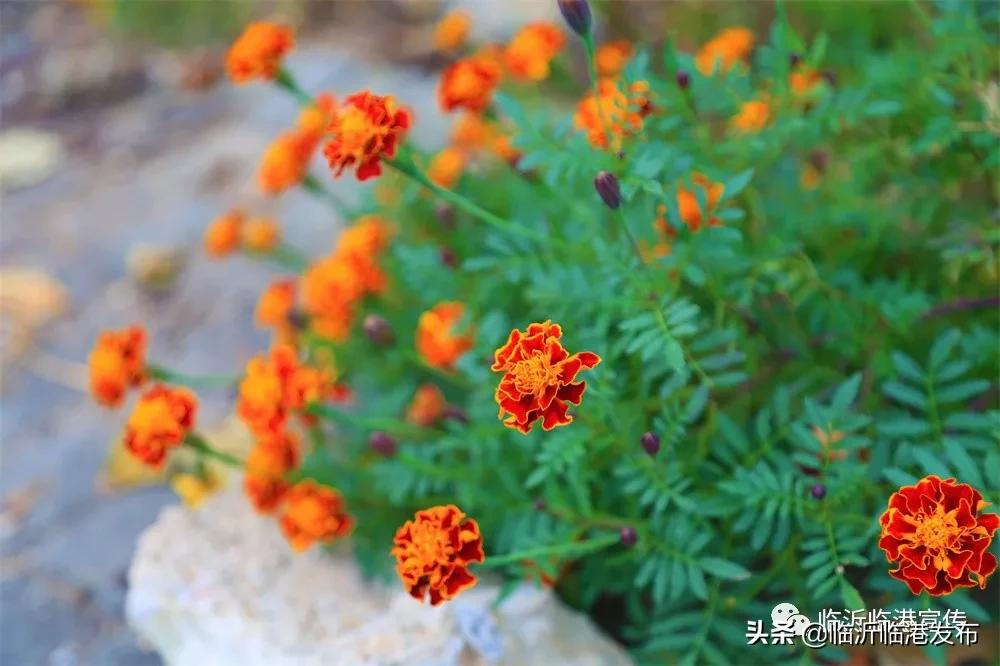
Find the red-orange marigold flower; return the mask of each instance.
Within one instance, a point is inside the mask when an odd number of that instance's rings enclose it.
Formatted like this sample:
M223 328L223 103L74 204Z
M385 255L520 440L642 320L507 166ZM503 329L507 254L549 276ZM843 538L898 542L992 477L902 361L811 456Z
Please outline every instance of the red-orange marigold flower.
M260 217L249 220L243 225L242 234L242 245L248 251L265 253L274 249L280 241L280 230L277 224L273 219Z
M435 47L438 51L447 52L454 51L460 48L465 42L471 26L471 19L468 13L462 10L453 10L448 13L439 21L434 30L433 41Z
M501 68L494 54L487 50L474 56L456 61L443 71L438 90L438 97L441 108L447 112L460 108L477 113L483 111L491 104L493 95L501 80Z
M182 444L186 436L194 426L197 407L197 400L195 394L186 388L176 388L160 384L152 387L141 396L128 420L125 431L124 443L127 450L145 464L155 467L161 467L169 450Z
M276 345L268 356L260 355L250 360L247 364L244 377L240 385L236 412L254 434L263 436L284 430L290 412L302 410L310 403L324 398L332 386L334 379L331 372L300 365L294 348L288 345Z
M698 69L704 76L709 76L717 69L722 72L728 71L735 63L747 61L754 44L755 39L753 33L748 29L741 27L732 27L724 30L701 47L696 55L695 62Z
M925 589L933 596L948 595L961 586L985 588L987 579L997 569L997 557L987 551L1000 524L1000 515L979 512L989 504L973 486L931 475L924 478L914 485L902 487L890 497L887 511L879 518L882 530L879 544L890 562L898 564L898 568L889 572L891 576L904 582L915 596Z
M300 183L307 173L310 161L319 143L319 135L309 130L297 129L284 132L268 146L261 161L257 175L258 185L265 194L276 195Z
M598 48L595 57L597 72L600 77L614 77L621 73L633 55L634 50L630 42L622 39L604 44Z
M450 370L458 359L473 346L473 338L470 332L456 333L454 329L466 310L464 304L457 302L442 302L422 314L419 319L416 334L416 346L419 353L429 365Z
M468 517L455 505L434 507L416 512L415 517L400 527L396 533L391 553L397 560L396 570L409 594L422 602L429 595L431 604L435 606L474 586L478 579L467 569L470 564L483 562L485 558L479 524L473 519Z
M427 174L430 180L441 187L448 189L452 188L459 178L465 166L465 157L461 150L452 147L448 147L439 152L432 158Z
M682 187L678 187L677 198L677 203L679 215L692 232L697 232L703 223L713 227L719 224L718 218L710 215L718 203L724 191L724 184L713 182L700 173L694 173L691 178L695 185L704 191L708 210L702 211L696 192Z
M314 263L308 268L303 277L303 301L305 310L311 315L313 328L321 335L336 341L345 341L353 323L356 303L365 290L365 285L353 264L344 258L334 256L325 258Z
M561 51L565 44L565 34L555 25L544 21L527 25L514 36L507 46L504 53L506 67L515 77L532 81L540 81L549 77L551 60Z
M819 71L811 67L805 65L801 65L789 74L789 85L794 94L798 96L806 96L823 82L823 76Z
M644 81L635 81L629 87L628 94L622 91L622 85L611 79L601 79L598 84L597 96L591 91L578 103L573 125L586 132L589 142L598 148L618 150L624 137L638 132L642 129L644 118L653 110L648 97L649 85Z
M265 79L273 79L279 71L283 58L287 52L294 48L295 42L293 31L287 26L267 21L259 21L249 24L243 33L231 46L226 57L226 70L231 80L237 84L242 84L258 78Z
M434 425L443 415L447 406L445 397L437 386L429 382L418 387L411 402L407 408L406 417L407 421L426 427Z
M285 494L284 509L280 522L282 530L295 552L304 551L317 542L327 542L349 535L354 526L354 519L346 513L346 507L343 497L334 489L307 479L296 484Z
M494 395L499 407L499 416L506 426L529 434L535 422L541 419L543 431L570 424L574 418L567 413L569 403L579 405L586 387L585 381L575 381L581 370L593 368L602 360L593 352L580 352L570 355L560 342L562 331L560 325L547 322L529 324L525 332L514 328L505 344L496 350L492 371L504 373Z
M203 242L206 251L212 258L222 258L230 254L239 246L245 217L242 211L234 209L214 220L205 231Z
M398 145L411 125L411 116L408 110L399 106L393 97L375 95L367 90L350 95L335 113L327 131L333 137L325 147L324 152L334 176L339 177L345 169L355 169L357 180L362 181L382 174L380 159L394 157Z
M141 385L145 378L147 336L144 328L137 326L131 326L118 331L104 331L98 337L88 359L90 390L96 401L107 407L116 407L121 404L128 389Z
M757 99L748 101L743 103L739 111L730 121L732 127L741 132L748 133L755 133L759 132L767 126L770 121L771 113L771 107L768 101L764 99Z
M267 328L282 329L288 325L290 315L294 307L296 298L296 282L293 278L273 281L262 293L258 301L255 313L255 321L259 326Z
M300 447L297 437L287 432L281 431L261 435L247 458L244 479L244 490L252 504L259 513L271 513L279 506L290 486L284 476L298 466L300 458Z

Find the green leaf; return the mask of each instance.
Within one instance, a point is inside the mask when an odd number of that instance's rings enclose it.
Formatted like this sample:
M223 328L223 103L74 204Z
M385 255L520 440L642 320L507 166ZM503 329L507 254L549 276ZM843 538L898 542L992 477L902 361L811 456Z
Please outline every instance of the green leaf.
M725 181L723 192L720 198L720 202L732 199L745 189L752 179L754 174L754 169L750 168L740 173Z
M842 577L840 584L842 599L846 610L864 610L866 606L859 592L852 584Z
M729 580L744 580L750 577L751 573L746 569L740 565L724 559L712 557L701 558L700 565L708 574L721 578Z
M903 108L900 102L893 100L879 100L869 103L862 112L864 116L871 117L889 117L898 114Z
M909 386L899 382L891 381L885 383L882 388L884 393L894 400L903 404L923 411L927 409L928 405L927 398L921 393Z

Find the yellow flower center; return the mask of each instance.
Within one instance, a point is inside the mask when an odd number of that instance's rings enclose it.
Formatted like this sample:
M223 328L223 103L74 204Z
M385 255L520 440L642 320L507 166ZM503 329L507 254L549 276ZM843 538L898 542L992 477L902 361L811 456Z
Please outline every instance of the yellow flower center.
M547 386L558 384L558 371L550 365L541 352L535 352L531 357L517 362L512 370L516 389L520 392L526 394L538 394Z
M943 506L938 505L934 513L929 515L921 514L915 517L916 527L913 541L924 546L929 550L948 549L964 530L957 525L956 511L945 513Z
M454 552L448 538L448 533L435 525L414 526L411 532L412 539L409 549L409 558L424 564L449 561Z

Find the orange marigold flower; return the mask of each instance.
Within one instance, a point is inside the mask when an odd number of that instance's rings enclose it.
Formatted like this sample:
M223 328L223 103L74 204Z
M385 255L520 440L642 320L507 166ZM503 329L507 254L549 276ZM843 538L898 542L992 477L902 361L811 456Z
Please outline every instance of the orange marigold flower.
M284 55L295 46L294 32L287 26L267 21L259 21L249 24L243 33L231 46L226 57L226 70L231 80L237 84L242 84L258 78L263 79L273 79L280 69Z
M265 253L274 249L280 241L280 231L275 221L269 218L255 218L246 222L242 230L242 241L244 248L250 251Z
M303 278L303 301L305 310L313 317L312 325L319 334L337 341L342 341L346 339L354 319L355 305L360 296L364 294L365 286L351 262L341 257L333 256L315 262L306 271Z
M244 490L256 510L260 513L272 513L280 504L290 486L284 476L299 465L300 455L300 444L296 437L284 431L263 434L251 451L246 461L244 481Z
M285 494L285 507L280 522L282 530L295 552L305 551L316 542L327 542L349 535L354 526L354 519L346 513L346 507L343 497L334 489L307 479L296 484Z
M308 404L322 399L333 384L332 372L300 365L294 348L288 345L276 345L267 356L259 355L248 362L239 390L237 413L253 433L262 436L283 430L290 412L303 410Z
M444 505L418 511L413 519L401 526L396 533L391 553L397 560L396 570L409 594L422 602L429 595L431 604L435 606L474 586L478 579L467 569L470 564L483 562L485 558L479 524L454 505Z
M502 159L510 163L516 163L522 153L511 145L511 138L503 132L497 123L487 120L480 114L468 112L461 116L452 129L451 142L454 147L467 154L474 154L482 150L487 150L492 152Z
M798 96L805 96L822 83L823 77L821 73L813 68L802 65L792 71L789 75L789 85L793 92Z
M513 329L506 343L496 350L492 371L504 373L494 395L499 407L499 415L505 426L516 429L526 434L530 432L535 422L542 418L542 428L547 431L559 426L569 425L574 419L567 412L569 403L579 405L586 387L586 381L575 381L581 370L593 368L602 360L593 352L580 352L570 355L560 342L562 331L560 325L547 322L529 324L526 331Z
M427 174L431 181L443 188L449 189L454 186L463 171L465 164L465 157L461 150L449 147L444 149L435 155L428 169Z
M380 253L386 248L394 233L391 225L384 219L376 215L364 215L356 220L353 224L345 229L339 236L335 254L342 257L349 257L356 260L365 257L370 258Z
M468 13L462 10L454 10L443 16L435 28L433 39L434 46L438 51L447 52L458 50L465 42L471 27L471 19Z
M755 39L751 31L742 27L732 27L724 30L702 46L696 55L695 61L698 69L703 75L709 76L717 69L722 72L728 71L735 64L739 62L746 62L753 47Z
M595 56L597 72L600 77L614 77L620 74L631 58L634 52L632 44L625 40L619 40L607 43L598 48Z
M222 258L233 252L239 245L245 216L242 211L234 209L214 220L205 231L203 242L206 251L212 258Z
M408 422L427 427L434 425L443 415L447 406L445 396L435 384L425 383L417 389L407 409L406 418Z
M653 110L647 95L649 89L648 82L638 81L630 84L627 95L618 83L611 79L601 79L598 84L597 98L591 91L578 103L573 122L577 128L585 131L591 144L600 148L618 150L624 137L639 132L642 128L644 118Z
M458 359L473 346L473 336L469 333L455 333L454 328L464 315L465 305L459 302L442 302L422 314L419 319L416 334L416 348L425 361L432 366L450 370Z
M491 104L493 94L501 81L501 67L493 53L487 51L457 61L443 71L438 91L439 102L443 111L450 112L458 108L478 113L484 110Z
M677 198L677 204L680 217L693 233L698 231L702 224L706 223L710 226L715 226L719 224L718 218L709 214L716 207L724 191L724 184L713 182L700 173L693 173L692 178L693 183L704 191L708 210L702 211L696 193L683 187L678 187Z
M296 299L296 283L294 279L283 279L271 283L262 293L258 301L255 313L255 322L261 327L267 328L282 329L288 325L290 315L294 307Z
M555 25L544 21L527 25L514 36L505 49L504 56L507 69L516 77L533 81L540 81L549 77L551 60L561 51L565 44L565 34Z
M169 450L182 444L186 436L194 426L197 407L197 400L195 394L186 388L177 388L159 384L149 389L141 396L128 420L125 431L124 443L127 450L144 463L157 468L161 467Z
M88 359L90 391L98 403L108 407L116 407L121 404L128 388L140 386L145 378L147 335L144 328L137 326L131 326L118 331L104 331L98 337Z
M350 95L334 115L327 131L333 137L323 151L336 178L346 169L355 169L357 180L362 181L382 174L380 159L394 157L398 145L411 125L411 113L406 109L399 106L393 97L375 95L367 90Z
M888 560L898 565L889 575L904 582L915 596L925 589L933 596L948 595L961 586L985 588L987 579L997 569L997 557L987 551L1000 524L1000 515L979 512L989 504L973 486L931 475L924 478L914 485L902 487L890 497L887 510L880 518L881 532L879 546L886 554Z
M336 109L335 97L331 93L325 92L314 97L314 103L305 108L300 112L296 123L298 128L319 138L324 134L332 119Z
M736 116L731 119L731 126L739 131L747 133L756 133L761 131L770 122L771 108L767 100L759 99L744 102Z
M257 173L258 185L263 192L270 195L276 195L300 183L307 173L310 161L319 143L319 135L309 130L298 129L285 132L269 145L264 154Z

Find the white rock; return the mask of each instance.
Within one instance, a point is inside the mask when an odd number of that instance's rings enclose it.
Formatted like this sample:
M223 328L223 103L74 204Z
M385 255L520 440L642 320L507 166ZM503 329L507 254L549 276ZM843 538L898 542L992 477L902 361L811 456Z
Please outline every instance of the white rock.
M176 666L233 665L416 666L467 666L572 664L578 666L617 666L631 663L624 651L597 631L585 617L562 606L549 591L525 584L515 590L495 611L492 607L500 586L486 580L446 605L436 608L416 602L400 588L385 587L364 580L347 552L332 556L316 549L297 555L292 553L273 520L257 516L232 483L229 489L195 511L169 506L140 539L131 568L126 614L131 627L157 650L167 663Z

